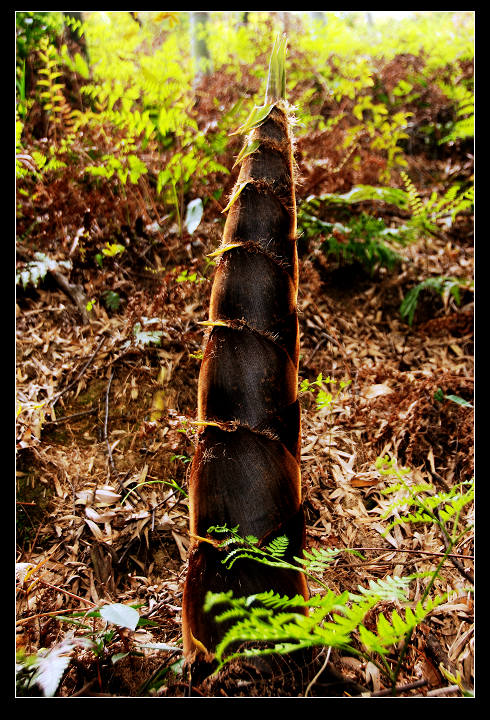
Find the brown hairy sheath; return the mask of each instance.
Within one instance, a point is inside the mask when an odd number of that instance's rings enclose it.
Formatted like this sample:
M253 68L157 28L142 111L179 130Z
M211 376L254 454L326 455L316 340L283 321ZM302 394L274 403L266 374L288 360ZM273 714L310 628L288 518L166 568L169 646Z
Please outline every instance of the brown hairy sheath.
M191 548L183 601L183 635L185 655L190 661L204 655L209 658L229 626L214 621L214 614L202 611L206 592L232 591L236 597L272 590L282 595L309 597L303 573L265 566L248 559L238 559L229 570L222 562L226 551L205 540L210 526L225 525L230 528L239 526L240 536L255 535L264 545L280 535L288 536L287 560L301 555L304 543L304 520L301 501L300 458L300 411L297 395L299 336L297 313L298 265L296 246L296 216L292 148L289 117L284 103L278 101L262 124L253 129L247 141L259 141L258 149L243 158L233 196L241 188L229 208L221 247L214 255L218 258L210 301L209 330L199 377L198 402L198 423L202 423L190 475L189 487Z

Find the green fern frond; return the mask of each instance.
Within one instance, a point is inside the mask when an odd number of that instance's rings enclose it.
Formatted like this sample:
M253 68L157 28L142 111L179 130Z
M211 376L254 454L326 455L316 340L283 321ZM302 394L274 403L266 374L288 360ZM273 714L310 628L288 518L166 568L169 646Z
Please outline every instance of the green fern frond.
M371 597L375 597L377 601L382 600L396 602L408 602L408 589L412 579L411 577L400 577L394 576L381 579L376 581L370 580L368 588L357 586L361 595L351 594L350 598L357 601L362 597L366 598Z
M385 654L425 618L445 597L438 596L433 600L429 599L403 611L393 610L389 620L383 615L379 615L376 634L362 625L368 612L382 600L406 602L408 585L411 579L394 577L371 583L369 588L360 588L361 595L345 593L337 595L329 589L324 596L318 594L307 600L300 596L292 598L283 597L273 592L261 593L245 598L234 598L232 593L207 594L205 610L222 605L227 606L217 618L219 622L235 619L239 620L225 635L216 650L216 655L221 665L233 658L274 652L284 653L304 647L325 646L354 650L353 640L358 636L367 651ZM227 649L236 643L249 643L252 647L226 656ZM307 617L293 610L306 606L310 609Z
M378 616L376 629L376 633L371 632L361 625L359 629L360 640L368 652L374 652L385 655L411 632L439 605L447 600L447 595L438 595L434 598L427 598L423 604L420 600L413 609L407 607L404 611L404 618L396 609L392 611L390 620L382 613Z
M283 557L287 549L289 542L287 536L281 536L276 538L264 548L266 552L270 553L274 557L278 558Z
M339 555L342 551L340 549L324 548L312 548L311 551L303 550L303 558L294 558L303 568L304 571L310 573L323 573L328 567Z
M467 285L467 281L460 279L441 276L427 278L410 290L405 296L400 306L400 313L402 317L407 319L408 324L412 325L420 293L425 290L429 290L437 293L444 297L449 295L453 296L457 304L460 304L460 288Z
M413 217L421 217L425 215L425 210L423 201L422 201L414 184L408 175L405 171L401 171L401 176L403 180L407 194L409 209L411 210Z

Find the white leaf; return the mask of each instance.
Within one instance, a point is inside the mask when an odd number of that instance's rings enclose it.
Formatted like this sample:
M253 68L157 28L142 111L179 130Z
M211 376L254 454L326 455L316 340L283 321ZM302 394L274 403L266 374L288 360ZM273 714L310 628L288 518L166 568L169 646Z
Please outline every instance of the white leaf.
M27 573L34 565L31 563L16 563L15 569L16 573L16 581L20 584L22 584Z
M63 674L70 662L70 657L74 647L74 643L71 638L67 638L58 646L53 647L43 658L38 656L37 665L37 669L35 674L33 680L41 689L45 696L51 697L55 694Z
M121 495L115 492L114 489L109 486L102 486L96 490L94 499L94 490L89 488L77 492L76 495L77 499L75 504L111 504L115 503L120 499Z
M100 611L101 616L108 622L114 623L114 624L134 630L138 624L139 618L139 614L136 609L120 603L114 603L114 604L103 606Z
M199 225L203 214L203 207L202 200L199 198L193 200L188 204L186 214L185 221L185 225L189 233L192 235Z

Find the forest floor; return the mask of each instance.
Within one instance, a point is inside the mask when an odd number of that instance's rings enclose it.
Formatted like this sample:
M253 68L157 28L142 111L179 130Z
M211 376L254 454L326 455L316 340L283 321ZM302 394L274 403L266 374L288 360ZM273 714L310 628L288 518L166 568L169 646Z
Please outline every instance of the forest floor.
M66 184L42 186L23 227L36 226L20 244L27 256L34 249L66 258L73 249L75 238L88 230L101 241L124 243L126 253L106 260L102 269L78 259L69 279L80 291L70 296L50 274L39 287L17 290L17 399L21 408L17 420L17 560L25 569L40 568L19 583L17 599L17 643L29 653L54 646L72 630L81 636L96 633L100 653L79 646L56 694L63 696L200 696L208 691L189 682L176 651L148 649L110 661L137 643L164 643L178 647L181 639L181 606L188 547L187 477L194 450L198 376L205 331L198 322L206 319L212 276L204 257L219 245L223 220L219 207L209 209L194 236L180 237L177 226L164 216L155 232L153 215L143 212L135 223L125 225L115 197L75 197ZM381 268L370 274L359 265L332 262L311 243L300 244L300 285L298 303L301 349L299 377L313 382L320 373L338 381L351 381L328 407L317 409L314 392L302 392L302 485L307 527L306 547L359 548L365 559L343 552L323 578L336 593L391 575L403 576L434 570L446 546L433 524L402 524L384 535L389 498L381 493L388 483L376 467L376 458L389 454L410 468L412 480L429 482L440 492L473 477L473 408L433 397L438 390L473 403L473 294L467 290L460 305L430 293L421 295L412 327L398 312L404 295L426 273L471 278L473 271L472 219L463 217L448 231L405 247L403 265L394 272ZM399 678L400 685L415 685L401 695L420 695L449 684L438 665L460 674L463 686L473 687L473 604L465 575L447 560L434 590L453 593L414 633ZM93 616L80 627L72 623L105 601L137 605L145 627L104 637L102 620ZM441 185L468 161L464 156L431 158L421 152L410 156L408 173L419 173L428 188ZM344 677L373 693L385 690L376 667L339 654L335 663ZM110 289L126 299L117 310L98 302L86 314L76 296L88 301ZM213 694L267 695L271 692L257 681L240 690L223 681ZM472 573L473 537L469 532L456 550L467 575ZM54 239L38 210L43 203L50 218L63 215L63 242ZM301 142L296 150L303 179L298 185L298 205L308 193L308 168L301 166ZM160 332L160 345L139 341L132 329L138 321L143 332ZM330 695L321 675L308 689L309 696ZM385 216L386 223L397 210L370 204L371 211ZM414 601L420 597L422 585L417 580ZM316 191L333 189L319 180ZM350 188L339 179L336 192ZM320 653L316 668L321 669L325 657Z

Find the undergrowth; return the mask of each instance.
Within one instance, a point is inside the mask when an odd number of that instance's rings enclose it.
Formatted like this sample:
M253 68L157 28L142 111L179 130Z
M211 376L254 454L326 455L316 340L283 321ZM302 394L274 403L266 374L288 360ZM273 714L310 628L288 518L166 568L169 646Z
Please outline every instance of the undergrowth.
M348 548L313 548L291 562L284 559L289 544L287 536L279 536L263 547L254 536L240 537L238 527L215 526L208 529L211 542L224 551L223 564L229 569L241 559L246 558L265 565L301 572L323 590L305 600L302 596L284 597L270 591L246 597L233 597L232 592L208 593L205 609L220 608L216 622L235 621L215 650L219 669L234 659L274 653L283 654L306 648L329 647L374 663L391 688L395 688L413 632L448 598L448 593L434 593L433 589L444 564L462 538L472 529L472 524L464 521L463 510L474 501L474 482L460 483L447 492L436 491L431 483L416 484L409 480L409 468L399 467L394 458L380 457L375 464L380 474L396 481L381 492L394 498L383 517L387 521L386 534L397 524L433 523L444 538L446 549L434 570L402 577L389 576L359 587L356 593L346 591L338 594L330 590L324 576L343 553L354 553L363 558L362 554ZM385 601L395 606L390 613L376 611L376 629L368 629L366 619ZM410 601L410 587L415 579L425 578L425 588L419 598ZM297 611L300 607L308 608L307 616Z

